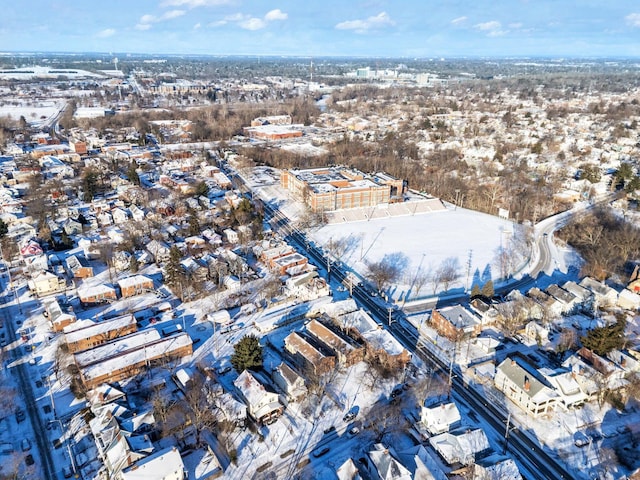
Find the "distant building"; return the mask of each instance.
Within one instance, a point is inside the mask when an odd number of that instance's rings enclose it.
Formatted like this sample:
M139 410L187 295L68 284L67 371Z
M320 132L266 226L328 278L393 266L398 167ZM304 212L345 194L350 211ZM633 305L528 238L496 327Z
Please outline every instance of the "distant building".
M404 189L403 181L396 179L385 174L367 175L357 170L343 167L329 167L304 170L293 169L282 171L281 176L281 186L289 191L297 198L309 206L313 212L327 212L341 209L361 207L373 207L380 204L389 203L394 198L400 197Z

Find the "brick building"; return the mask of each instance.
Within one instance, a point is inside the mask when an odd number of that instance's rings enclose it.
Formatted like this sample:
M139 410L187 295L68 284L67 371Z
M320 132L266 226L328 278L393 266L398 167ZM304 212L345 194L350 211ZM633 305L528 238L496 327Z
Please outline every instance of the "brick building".
M367 175L354 169L343 167L329 167L303 170L292 169L283 171L281 175L281 185L309 206L313 212L324 212L342 209L364 207L371 207L381 204L388 203L402 196L404 189L403 181L394 178L382 173L373 175Z

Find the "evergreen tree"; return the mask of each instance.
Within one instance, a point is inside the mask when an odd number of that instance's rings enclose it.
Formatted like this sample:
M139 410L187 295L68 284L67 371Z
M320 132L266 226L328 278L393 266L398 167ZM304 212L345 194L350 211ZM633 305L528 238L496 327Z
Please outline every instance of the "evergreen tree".
M486 297L488 298L492 298L495 293L494 288L494 286L492 280L488 280L483 286L481 290L481 294Z
M478 284L474 284L471 291L471 298L473 298L477 297L481 295L481 290Z
M136 256L132 252L130 259L129 266L129 270L133 273L134 273L138 272L139 268L139 262Z
M581 338L582 345L599 355L604 356L612 350L624 348L625 340L624 332L626 325L626 319L621 315L615 324L595 328L587 332L587 334Z
M82 180L83 192L83 199L86 203L92 201L95 195L98 191L98 175L96 171L92 169L85 170Z
M0 220L0 238L3 238L8 232L8 227L6 223L1 219Z
M207 185L203 180L196 185L195 189L194 194L196 197L203 196L207 196L209 189Z
M165 268L165 280L167 284L173 286L177 285L180 281L183 273L182 268L180 263L182 258L182 254L178 247L174 245L170 250L169 260Z
M127 178L132 184L137 185L139 186L141 182L140 183L140 178L137 172L137 166L135 162L132 162L129 166L127 170Z
M263 364L262 352L262 348L257 337L250 334L241 338L239 342L234 345L234 352L231 357L231 363L235 370L239 373L247 369L255 370L261 368Z
M196 213L194 210L189 217L188 222L188 227L187 231L189 236L199 235L201 232L201 227Z

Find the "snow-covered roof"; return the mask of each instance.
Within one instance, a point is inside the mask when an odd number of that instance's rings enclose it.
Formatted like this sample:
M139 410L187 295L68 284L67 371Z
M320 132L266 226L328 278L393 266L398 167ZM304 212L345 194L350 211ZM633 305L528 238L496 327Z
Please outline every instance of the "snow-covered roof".
M163 480L167 478L183 478L184 465L182 459L176 447L169 447L153 454L137 462L133 465L122 471L121 476L122 480Z
M117 339L113 341L76 354L74 356L76 362L79 367L87 366L93 363L100 362L117 355L121 355L124 353L142 348L143 346L161 340L160 334L156 329L150 328Z
M128 352L122 355L110 358L104 361L90 365L82 370L82 376L87 381L104 376L107 373L124 369L126 366L139 364L156 359L162 358L173 351L192 345L192 341L188 334L184 333L180 333L161 340L155 343L147 345L142 348Z
M72 324L65 328L65 338L67 343L75 343L81 340L106 334L108 332L124 329L136 324L135 318L132 314L128 314L105 321L94 323L90 326L84 327L79 322ZM81 328L70 330L69 327L73 327L75 326L80 326Z

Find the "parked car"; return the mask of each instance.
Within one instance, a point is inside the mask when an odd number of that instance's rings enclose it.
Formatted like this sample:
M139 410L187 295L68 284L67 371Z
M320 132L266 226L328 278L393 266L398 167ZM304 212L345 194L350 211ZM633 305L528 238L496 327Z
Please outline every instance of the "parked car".
M312 454L313 457L318 458L324 455L330 451L330 447L326 446L322 448L314 451Z
M31 443L29 439L25 438L24 438L21 443L21 447L23 452L27 451L31 449Z
M348 432L348 436L351 438L355 436L359 433L360 433L360 429L359 428L354 426L354 427L349 430Z
M16 412L16 418L18 423L22 422L26 417L25 411L21 409L17 409Z
M31 466L34 465L35 461L32 454L28 454L25 458L25 463L27 466Z

